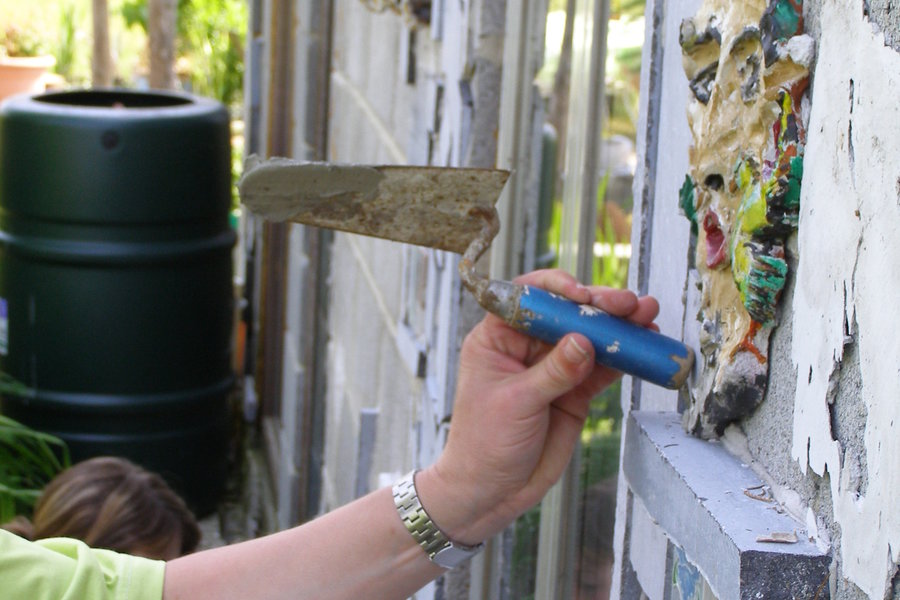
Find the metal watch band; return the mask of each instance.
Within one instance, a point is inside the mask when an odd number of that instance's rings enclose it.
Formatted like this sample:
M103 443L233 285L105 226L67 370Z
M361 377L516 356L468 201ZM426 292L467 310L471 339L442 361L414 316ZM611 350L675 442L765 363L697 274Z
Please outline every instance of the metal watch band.
M476 554L483 548L483 544L468 546L457 544L448 539L445 534L438 529L420 503L415 486L415 469L398 481L392 488L395 506L404 525L414 539L424 550L432 561L442 567L451 569L464 562Z

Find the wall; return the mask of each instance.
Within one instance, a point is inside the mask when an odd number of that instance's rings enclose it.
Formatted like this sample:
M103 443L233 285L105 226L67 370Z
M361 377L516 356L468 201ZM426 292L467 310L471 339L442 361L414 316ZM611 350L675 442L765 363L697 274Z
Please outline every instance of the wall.
M788 242L787 252L792 274L782 297L778 325L769 343L769 382L765 400L751 416L728 428L716 451L723 446L738 457L735 470L751 467L781 508L793 517L799 545L809 538L831 565L827 581L811 588L819 598L900 598L900 519L896 495L900 487L900 370L899 319L891 304L900 290L900 113L900 67L898 17L890 2L845 1L806 1L804 8L807 32L816 40L817 54L812 81L799 230ZM671 243L666 229L655 222L655 212L677 202L678 182L667 176L664 158L684 152L684 134L667 116L685 108L684 74L670 64L678 58L676 23L695 12L699 3L675 2L656 5L654 24L646 40L643 115L648 141L640 150L657 177L637 181L636 196L645 200L634 230L636 240L652 239L652 247L642 246L637 260L644 271L634 274L633 285L652 291L678 275L653 267L658 245L665 243L670 254L678 257L682 242ZM636 467L648 467L633 455L622 455L627 476L618 511L615 597L634 598L645 592L651 599L679 596L670 585L674 543L680 544L664 510L654 510L657 495L675 498L685 480L668 485L641 475ZM673 410L644 385L623 401L631 409ZM688 555L711 584L721 564ZM685 339L693 341L694 314L685 314ZM691 282L682 269L687 305L691 304ZM632 421L633 448L644 448L633 424L643 422ZM687 504L708 507L703 496ZM720 598L736 596L712 586ZM722 541L716 536L703 542L713 546Z
M790 485L810 509L823 536L832 538L835 554L837 597L884 597L893 582L895 597L900 593L900 519L896 495L900 485L900 404L896 401L900 378L900 347L894 335L900 323L896 310L885 310L884 301L900 293L900 243L898 237L900 206L900 109L895 100L900 89L900 53L888 46L879 25L864 15L863 2L820 3L807 16L819 38L802 193L795 290L784 311L783 322L791 328L782 334L784 348L774 361L771 379L784 385L767 399L768 406L746 424L749 446L783 486L799 479L803 486ZM773 444L770 423L782 427L789 445ZM896 18L883 23L895 40L899 27ZM791 456L770 456L773 447L789 448Z
M452 406L456 359L462 336L483 313L466 309L470 296L462 291L457 272L458 255L338 233L331 250L328 333L323 510L331 509L377 487L389 484L408 470L429 465L443 447ZM410 14L396 14L388 3L336 0L334 6L327 161L339 162L473 166L494 166L497 139L504 3L432 3L430 25L415 22ZM468 573L462 568L417 593L417 598L468 597Z
M484 313L460 286L456 255L339 233L314 235L315 228L254 223L250 215L252 269L257 277L253 296L255 383L262 418L262 438L271 478L271 509L264 519L272 529L284 528L391 482L409 469L430 464L443 446L452 406L458 351L464 335ZM254 0L247 77L250 149L261 154L340 162L492 167L513 165L523 173L523 189L503 194L505 225L493 248L492 265L497 252L506 253L507 277L518 273L524 245L536 227L523 234L527 206L532 219L538 191L531 179L539 137L533 130L537 111L533 73L517 66L523 57L540 58L546 0L506 5L505 1L415 2L404 0ZM471 570L460 567L418 593L417 598L497 598L505 546L497 543L472 562ZM432 13L419 23L407 8L429 6ZM513 36L507 35L508 12L520 17ZM500 67L508 60L516 64L504 72Z
M406 333L399 328L403 318L404 254L412 251L395 243L345 234L336 234L332 252L328 355L323 509L329 510L358 496L357 476L362 409L375 411L371 462L365 485L374 489L379 472L397 472L412 467L413 433L417 400L423 395L423 381L417 377L415 361L407 360L397 340ZM424 79L435 75L428 72L437 51L429 35L416 35L417 45L409 49L409 29L401 17L389 11L376 13L357 0L336 1L334 9L329 140L327 160L335 162L385 164L408 163L407 150L414 145L414 129L424 138L426 128L420 106L424 103L425 87L407 83L408 58L414 54L418 60L414 67ZM420 145L427 145L427 139L420 139Z

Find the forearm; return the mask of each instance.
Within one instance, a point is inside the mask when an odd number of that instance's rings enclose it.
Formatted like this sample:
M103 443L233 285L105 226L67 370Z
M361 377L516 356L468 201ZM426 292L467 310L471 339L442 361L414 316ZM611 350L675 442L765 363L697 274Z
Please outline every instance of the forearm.
M460 356L460 374L450 433L445 450L436 463L416 476L415 487L419 501L436 527L458 546L474 546L499 532L525 510L538 502L567 466L589 410L591 398L620 374L595 365L592 345L582 335L568 335L552 348L525 336L489 314L466 338ZM396 510L390 489L382 489L302 526L272 536L177 559L166 566L165 600L305 598L331 600L366 598L403 600L441 573L404 526ZM579 286L572 277L560 271L541 271L519 279L523 283L529 283L648 326L659 310L655 299L637 299L632 293Z
M405 599L443 571L432 563L406 530L396 512L390 489L381 489L299 527L258 539L182 557L169 563L166 569L164 600L307 598L321 600L361 598Z

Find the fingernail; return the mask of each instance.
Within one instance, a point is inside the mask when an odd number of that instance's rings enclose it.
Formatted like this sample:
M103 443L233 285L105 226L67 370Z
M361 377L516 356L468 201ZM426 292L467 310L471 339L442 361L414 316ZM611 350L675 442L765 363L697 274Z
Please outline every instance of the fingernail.
M589 354L587 349L581 346L579 342L573 337L569 337L563 350L566 359L573 363L579 363L589 359Z

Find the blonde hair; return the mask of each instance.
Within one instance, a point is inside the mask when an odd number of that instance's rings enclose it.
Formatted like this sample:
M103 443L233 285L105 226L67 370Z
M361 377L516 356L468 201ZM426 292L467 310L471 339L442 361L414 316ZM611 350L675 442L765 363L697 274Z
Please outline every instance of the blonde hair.
M3 527L31 540L55 537L67 537L79 539L93 547L140 555L151 558L167 558L166 553L176 535L180 536L180 555L195 551L201 534L195 518L184 502L159 475L148 471L124 459L115 457L99 457L80 462L59 474L45 487L35 506L32 521L19 517Z

